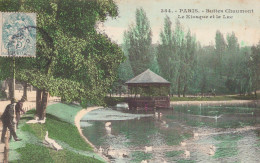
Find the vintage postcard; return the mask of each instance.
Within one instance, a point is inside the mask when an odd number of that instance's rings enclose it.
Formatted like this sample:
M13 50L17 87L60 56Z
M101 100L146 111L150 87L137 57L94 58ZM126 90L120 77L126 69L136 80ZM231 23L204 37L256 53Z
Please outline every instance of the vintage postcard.
M84 163L108 162L119 163L215 163L229 162L260 163L260 0L254 0L86 0L0 0L0 104L1 126L0 162L49 163L53 162Z

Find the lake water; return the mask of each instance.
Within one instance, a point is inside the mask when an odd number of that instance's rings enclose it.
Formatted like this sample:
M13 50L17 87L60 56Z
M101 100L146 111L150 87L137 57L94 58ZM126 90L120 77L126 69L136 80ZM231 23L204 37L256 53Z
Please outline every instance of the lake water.
M230 162L253 163L260 163L260 107L234 106L175 106L174 109L153 111L147 112L138 111L133 112L121 110L105 109L100 109L92 111L85 115L81 121L81 125L83 132L87 139L91 142L98 148L100 153L107 155L111 162L152 162L156 163L171 162L203 162L207 163L212 162Z

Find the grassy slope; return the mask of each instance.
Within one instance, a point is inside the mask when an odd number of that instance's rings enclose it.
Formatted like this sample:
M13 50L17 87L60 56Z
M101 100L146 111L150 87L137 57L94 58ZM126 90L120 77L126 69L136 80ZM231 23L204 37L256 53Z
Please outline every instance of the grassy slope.
M76 106L72 106L63 104L55 104L48 107L47 112L47 118L45 124L26 124L25 122L33 118L35 110L32 110L26 113L26 114L22 119L20 128L17 132L18 136L23 139L21 142L10 142L10 156L9 158L10 162L39 163L61 163L82 162L91 163L102 162L100 157L95 154L89 144L86 143L80 136L74 124L74 118L77 113L81 108ZM58 151L45 147L42 142L47 130L49 133L49 137L56 140L63 148L63 150ZM99 160L94 158L99 158Z

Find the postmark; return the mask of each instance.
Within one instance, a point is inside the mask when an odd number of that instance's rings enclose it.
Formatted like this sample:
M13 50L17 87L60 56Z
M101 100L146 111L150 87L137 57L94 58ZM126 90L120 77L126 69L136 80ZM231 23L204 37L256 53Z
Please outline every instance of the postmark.
M21 57L32 56L36 56L36 14L32 13L2 13L2 28L1 35L2 33L1 42L1 56L12 56Z

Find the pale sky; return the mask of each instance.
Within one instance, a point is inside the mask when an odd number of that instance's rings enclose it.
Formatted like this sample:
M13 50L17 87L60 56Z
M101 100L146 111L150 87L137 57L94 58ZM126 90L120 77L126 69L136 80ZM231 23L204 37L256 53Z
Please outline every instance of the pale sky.
M175 19L180 15L185 17L185 19L179 19L186 32L190 28L191 32L196 35L197 40L201 42L202 45L207 45L214 44L216 31L219 30L226 36L227 33L235 32L239 42L242 45L250 45L257 44L260 39L260 0L189 0L116 0L119 10L119 16L115 19L108 19L100 29L105 31L106 34L114 41L121 44L123 40L123 33L127 30L130 25L135 23L135 14L136 8L142 7L145 11L150 23L152 30L152 39L153 43L158 43L160 39L159 36L160 32L163 28L165 15L169 15L174 27L175 23ZM252 13L226 13L226 9L239 10L247 10ZM208 19L187 19L185 15L200 16L208 16ZM199 13L184 13L180 11L182 9L197 9ZM206 9L213 10L222 10L224 13L206 13ZM172 13L162 13L161 9L170 9ZM231 19L224 19L223 15L234 17ZM222 16L217 20L216 15ZM215 18L209 18L214 15Z

